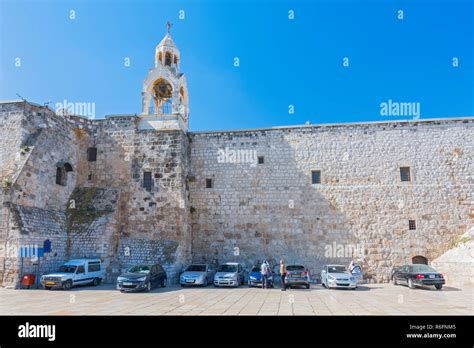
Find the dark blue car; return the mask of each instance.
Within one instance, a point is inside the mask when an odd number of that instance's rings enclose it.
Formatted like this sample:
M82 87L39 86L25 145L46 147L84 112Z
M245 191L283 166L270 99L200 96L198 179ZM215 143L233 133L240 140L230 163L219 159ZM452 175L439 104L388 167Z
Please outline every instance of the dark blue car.
M253 266L249 275L248 281L248 285L249 287L256 286L261 287L262 285L262 280L261 267L259 266ZM274 285L273 276L272 272L270 270L270 274L268 277L268 286L272 288L273 288Z

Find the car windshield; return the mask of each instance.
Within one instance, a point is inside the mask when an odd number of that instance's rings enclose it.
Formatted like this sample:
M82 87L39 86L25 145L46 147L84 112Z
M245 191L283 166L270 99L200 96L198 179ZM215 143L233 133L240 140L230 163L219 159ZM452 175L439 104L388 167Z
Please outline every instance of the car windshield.
M256 266L252 268L251 272L260 272L261 270L260 266Z
M347 272L346 267L344 266L328 266L328 273L343 273Z
M131 273L141 273L146 274L150 273L150 266L135 266L131 268L126 272Z
M190 272L205 272L206 270L206 266L204 265L191 265L187 267L185 271Z
M436 270L431 267L427 265L422 264L418 264L416 265L412 265L411 267L411 271L416 273L427 272L436 272Z
M74 273L76 270L77 266L71 265L63 265L59 268L59 272L68 273Z
M289 271L304 271L305 269L305 267L301 265L290 265L286 267L286 270Z
M218 269L218 272L236 272L237 270L237 265L236 265L222 264L224 265L220 265Z

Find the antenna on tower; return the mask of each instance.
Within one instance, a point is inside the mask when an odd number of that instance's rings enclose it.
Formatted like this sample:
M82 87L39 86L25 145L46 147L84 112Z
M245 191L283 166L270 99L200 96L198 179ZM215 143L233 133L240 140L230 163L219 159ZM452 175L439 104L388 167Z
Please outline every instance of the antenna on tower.
M26 102L26 99L22 97L19 93L16 93L17 96L24 102Z

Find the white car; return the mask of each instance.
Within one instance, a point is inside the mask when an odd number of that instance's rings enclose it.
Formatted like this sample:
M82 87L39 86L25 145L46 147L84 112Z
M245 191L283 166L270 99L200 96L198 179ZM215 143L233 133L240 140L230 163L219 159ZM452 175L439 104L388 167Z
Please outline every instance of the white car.
M217 270L214 277L214 287L226 286L239 287L239 285L243 285L245 277L243 266L241 264L232 262L228 262L220 265Z
M357 287L357 279L347 270L346 266L340 265L325 265L321 273L321 282L323 287L330 288L349 288L355 290Z
M58 271L53 273L43 275L41 278L41 283L45 289L57 288L61 288L68 290L77 285L81 285L90 284L96 286L104 279L104 271L100 259L74 259L76 260L71 260L62 265Z

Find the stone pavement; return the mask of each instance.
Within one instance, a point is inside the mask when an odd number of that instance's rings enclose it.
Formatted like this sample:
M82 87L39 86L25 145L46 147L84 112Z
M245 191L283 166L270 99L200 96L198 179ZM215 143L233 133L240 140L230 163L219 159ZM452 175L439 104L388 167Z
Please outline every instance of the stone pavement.
M97 287L83 287L75 288L70 291L54 290L26 290L0 289L0 315L7 315L473 315L474 287L466 287L462 289L447 287L440 291L428 288L411 290L404 286L395 286L391 284L365 284L354 291L346 289L338 290L328 290L318 285L312 285L311 289L293 289L283 292L279 289L264 289L243 287L237 288L183 288L174 286L155 289L148 293L120 293L111 285L101 285Z

